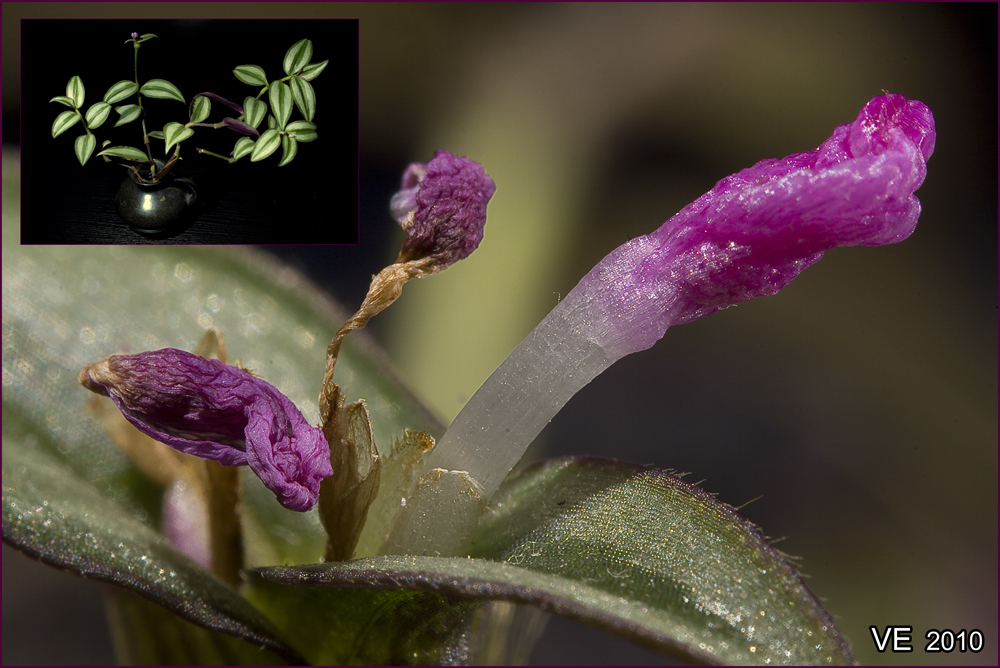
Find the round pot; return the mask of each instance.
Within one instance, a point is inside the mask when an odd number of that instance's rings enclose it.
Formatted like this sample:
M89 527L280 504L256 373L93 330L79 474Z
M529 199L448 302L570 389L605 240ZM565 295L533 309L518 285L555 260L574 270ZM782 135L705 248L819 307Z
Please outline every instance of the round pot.
M143 233L158 233L182 222L187 216L196 199L196 186L190 179L168 176L155 183L144 183L137 179L134 172L130 172L128 177L121 183L116 196L116 204L120 216L131 228ZM140 174L143 178L150 179L150 173L140 170ZM157 170L162 169L163 162L155 160Z

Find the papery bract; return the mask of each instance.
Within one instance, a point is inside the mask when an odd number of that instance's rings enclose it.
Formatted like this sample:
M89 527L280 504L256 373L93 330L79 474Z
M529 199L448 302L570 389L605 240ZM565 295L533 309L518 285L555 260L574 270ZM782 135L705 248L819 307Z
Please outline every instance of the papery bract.
M109 396L129 421L142 432L180 451L231 466L249 465L284 506L292 510L306 511L316 503L320 481L332 474L329 447L320 429L311 426L290 400L269 384L241 369L183 351L170 348L133 355L114 355L87 366L81 371L80 382L91 391Z

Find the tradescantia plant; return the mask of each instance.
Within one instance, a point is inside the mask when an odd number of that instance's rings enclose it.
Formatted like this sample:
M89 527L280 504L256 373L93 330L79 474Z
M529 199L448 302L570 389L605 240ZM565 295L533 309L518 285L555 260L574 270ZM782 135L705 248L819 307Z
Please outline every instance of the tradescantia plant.
M893 244L911 234L921 209L916 197L935 143L934 117L923 103L888 94L874 99L816 150L762 162L726 179L653 232L613 251L592 270L485 383L451 426L444 430L393 378L373 347L351 333L398 298L406 281L441 271L477 249L495 185L480 164L445 152L408 168L390 209L408 235L395 262L374 277L366 300L352 317L331 310L306 283L246 252L215 248L142 247L75 250L4 245L4 541L52 565L109 583L109 608L121 659L131 663L505 663L525 660L534 610L563 614L690 661L716 663L851 664L850 646L792 566L734 509L668 471L594 458L552 459L507 476L541 426L582 386L621 356L651 347L666 329L743 300L776 293L832 246ZM151 315L144 288L121 285L121 275L145 276L160 305ZM77 381L100 396L87 400ZM241 358L229 365L227 347Z
M200 148L194 150L233 163L247 155L252 163L267 158L281 148L283 152L279 167L288 164L297 156L299 143L316 140L316 94L310 82L322 73L329 61L312 63L313 43L305 38L290 46L281 65L286 76L269 81L263 67L250 64L237 66L232 72L240 82L260 88L255 96L246 96L241 106L215 93L205 92L194 95L188 104L187 121L168 121L159 130L147 131L147 111L144 101L162 99L185 103L185 97L172 82L162 79L152 79L139 83L138 54L142 44L158 36L151 33L141 34L133 32L125 43L133 46L133 80L120 80L108 89L101 100L84 109L86 89L80 76L70 77L65 94L50 99L71 109L58 114L52 125L51 132L53 139L81 123L85 132L76 138L73 149L82 166L92 157L97 146L97 137L93 132L113 118L115 127L140 121L143 147L109 145L111 140L104 141L98 155L109 161L113 158L146 165L146 179L135 165L129 166L136 179L144 183L156 183L169 174L179 158L182 142L192 137L197 127L226 128L242 134L228 157ZM215 123L206 122L211 113L212 100L233 109L239 116L228 116ZM155 159L150 139L163 140L163 160ZM291 120L293 109L297 109L303 120ZM267 127L261 127L266 117Z

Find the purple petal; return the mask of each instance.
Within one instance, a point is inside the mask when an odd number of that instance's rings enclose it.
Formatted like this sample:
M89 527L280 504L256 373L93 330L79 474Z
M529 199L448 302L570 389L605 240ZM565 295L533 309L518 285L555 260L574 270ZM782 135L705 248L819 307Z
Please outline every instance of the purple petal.
M926 176L926 161L934 150L935 134L933 116L925 104L896 95L876 97L867 104L853 123L842 125L818 149L777 160L766 160L724 179L649 235L636 238L607 255L574 289L590 292L608 330L605 336L624 354L650 347L670 325L688 322L724 307L761 296L774 295L833 246L876 245L899 242L912 233L921 210L915 194Z
M254 128L245 122L229 117L223 119L222 124L226 127L245 135L259 137L259 132Z
M230 466L249 465L284 506L299 511L308 510L317 501L320 481L332 474L329 447L320 429L310 426L292 402L271 385L240 369L175 349L165 349L133 355L114 355L84 368L80 375L80 382L91 391L108 395L131 423L144 433L180 451Z
M216 94L208 92L204 92L197 94L220 102L242 114L243 110L242 106L227 100Z
M394 218L401 223L409 236L403 244L403 252L411 257L432 257L445 267L471 254L482 241L486 217L486 206L497 188L480 163L439 150L428 164L414 163L409 165L402 178L401 189L392 199L390 206Z

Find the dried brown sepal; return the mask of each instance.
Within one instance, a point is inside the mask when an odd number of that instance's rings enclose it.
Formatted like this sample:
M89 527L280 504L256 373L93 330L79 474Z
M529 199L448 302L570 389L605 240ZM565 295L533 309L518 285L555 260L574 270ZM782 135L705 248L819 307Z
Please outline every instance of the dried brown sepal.
M369 414L364 399L345 406L345 399L336 384L331 382L326 386L328 403L326 414L331 419L324 421L324 434L331 448L331 464L335 473L321 482L318 505L320 518L328 536L324 561L342 561L352 558L366 520L369 509L379 490L381 463L375 443Z

